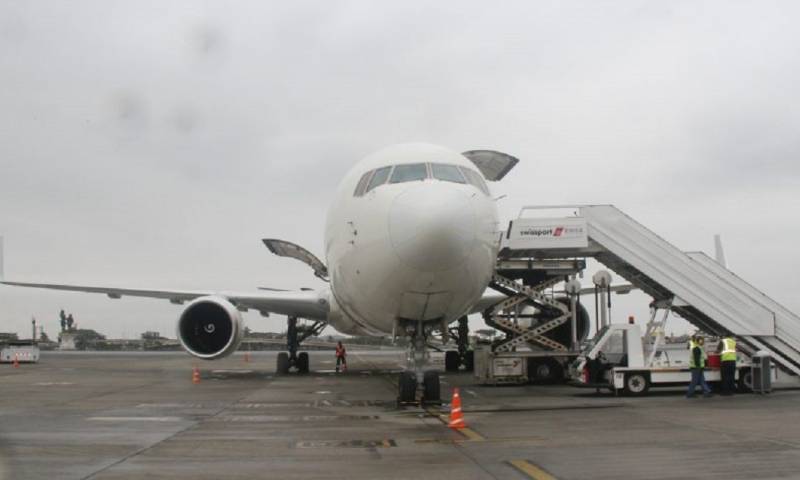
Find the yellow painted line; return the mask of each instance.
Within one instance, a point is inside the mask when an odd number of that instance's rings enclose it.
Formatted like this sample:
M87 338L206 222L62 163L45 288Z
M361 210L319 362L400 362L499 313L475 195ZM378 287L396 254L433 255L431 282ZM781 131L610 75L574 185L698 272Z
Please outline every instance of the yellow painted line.
M471 441L484 441L487 439L477 432L467 427L460 429L453 429L460 433L466 438ZM449 415L439 414L434 410L429 408L425 410L433 416L438 417L443 424L448 425L449 423Z
M512 460L508 462L514 467L534 480L557 480L556 478L537 466L526 460Z
M475 431L467 427L461 429L457 429L457 431L467 438L472 441L484 441L486 437L484 437Z

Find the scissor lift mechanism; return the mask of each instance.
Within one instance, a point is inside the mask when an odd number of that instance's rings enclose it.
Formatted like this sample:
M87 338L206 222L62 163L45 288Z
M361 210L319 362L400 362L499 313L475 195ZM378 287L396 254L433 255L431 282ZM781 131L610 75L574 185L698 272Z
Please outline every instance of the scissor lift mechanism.
M570 320L571 312L564 305L547 296L542 291L562 281L563 277L556 277L532 287L525 286L499 274L494 274L490 287L509 296L483 314L486 323L506 333L506 340L494 346L494 352L510 352L523 345L534 342L552 350L563 352L569 350L566 346L543 335ZM541 310L555 313L558 317L532 328L523 328L510 316L503 313L519 306L524 303L528 303Z

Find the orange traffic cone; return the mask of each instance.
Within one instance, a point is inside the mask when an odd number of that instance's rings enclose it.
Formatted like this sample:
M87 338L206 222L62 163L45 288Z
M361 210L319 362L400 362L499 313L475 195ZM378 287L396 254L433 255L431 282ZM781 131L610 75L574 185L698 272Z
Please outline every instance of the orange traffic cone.
M13 362L13 366L14 368L18 368L19 366L18 354L15 354Z
M193 369L192 376L192 383L195 384L199 384L201 380L199 368L195 366Z
M449 422L448 427L455 429L465 428L466 424L464 420L461 405L461 401L459 392L458 388L454 388L451 403L451 409Z

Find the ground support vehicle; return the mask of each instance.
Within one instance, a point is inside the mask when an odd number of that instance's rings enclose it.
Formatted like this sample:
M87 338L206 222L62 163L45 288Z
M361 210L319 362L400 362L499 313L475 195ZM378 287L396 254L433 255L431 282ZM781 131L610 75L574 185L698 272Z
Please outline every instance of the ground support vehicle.
M569 372L573 385L597 388L606 388L614 392L633 396L644 395L653 387L687 387L691 380L688 345L659 345L657 341L644 343L640 327L634 324L611 324L602 329L589 344L585 350L571 365ZM753 385L752 364L749 357L740 354L736 370L736 380L741 391L750 391ZM706 381L716 385L721 379L719 366L706 366L704 374ZM776 368L770 367L770 377L776 382L778 373Z
M2 344L0 344L0 363L11 363L15 362L22 363L36 363L39 361L40 351L38 345L33 341L28 341L23 340L19 341L13 341Z

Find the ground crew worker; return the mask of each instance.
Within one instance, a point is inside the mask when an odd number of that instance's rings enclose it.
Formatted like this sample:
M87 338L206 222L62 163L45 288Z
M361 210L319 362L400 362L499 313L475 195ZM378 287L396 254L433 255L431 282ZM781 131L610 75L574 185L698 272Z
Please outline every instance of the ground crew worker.
M704 369L706 365L707 355L703 347L704 341L703 337L695 336L690 340L689 347L689 351L690 357L689 364L691 372L691 382L685 397L690 398L694 397L696 388L698 385L702 387L704 397L711 397L711 390L704 378Z
M732 395L735 391L735 376L737 356L736 349L736 341L731 337L725 337L720 340L717 351L720 353L721 367L721 395Z
M339 373L340 364L344 365L343 366L343 371L347 370L346 354L346 350L341 341L338 341L336 348L336 372Z
M66 331L66 324L67 318L66 320L66 315L63 309L62 308L59 314L61 330L62 332Z

